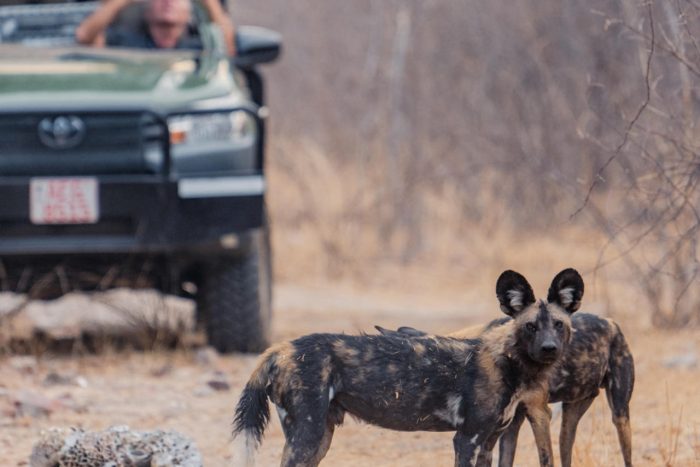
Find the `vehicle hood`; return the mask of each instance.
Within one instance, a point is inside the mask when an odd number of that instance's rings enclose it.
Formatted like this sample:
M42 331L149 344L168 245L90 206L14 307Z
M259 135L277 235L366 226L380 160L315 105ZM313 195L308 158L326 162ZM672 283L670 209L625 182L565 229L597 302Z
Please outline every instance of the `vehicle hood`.
M34 108L45 110L56 108L60 110L75 109L136 108L164 112L189 108L193 102L209 99L235 96L237 89L230 73L228 61L220 57L188 51L145 51L130 49L64 48L40 48L15 45L1 45L0 50L0 110L16 109L26 110Z

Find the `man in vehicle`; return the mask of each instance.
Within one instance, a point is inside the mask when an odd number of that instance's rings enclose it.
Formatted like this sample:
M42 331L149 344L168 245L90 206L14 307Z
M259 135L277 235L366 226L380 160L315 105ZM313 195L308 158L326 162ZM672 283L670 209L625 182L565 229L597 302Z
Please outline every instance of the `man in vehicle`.
M142 31L117 27L113 24L121 12L127 7L141 0L104 0L98 9L84 20L76 30L75 36L78 43L95 46L114 46L144 48L177 49L197 48L197 44L188 37L187 31L192 12L191 0L146 0L144 19L145 26ZM200 0L211 19L221 29L229 56L235 55L234 25L219 0Z

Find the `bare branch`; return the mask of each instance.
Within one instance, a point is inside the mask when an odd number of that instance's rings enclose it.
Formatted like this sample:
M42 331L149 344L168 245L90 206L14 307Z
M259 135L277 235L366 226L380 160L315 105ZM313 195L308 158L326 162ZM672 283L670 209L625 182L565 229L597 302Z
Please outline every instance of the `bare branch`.
M582 204L569 218L573 219L585 208L589 201L593 191L600 181L604 181L603 174L606 169L619 155L621 150L627 143L630 132L639 119L651 100L651 87L650 82L651 66L655 48L655 33L653 11L652 5L649 1L647 4L650 28L650 50L647 59L645 78L645 98L635 115L628 124L622 140L611 155L600 168L597 172L592 183L590 184Z

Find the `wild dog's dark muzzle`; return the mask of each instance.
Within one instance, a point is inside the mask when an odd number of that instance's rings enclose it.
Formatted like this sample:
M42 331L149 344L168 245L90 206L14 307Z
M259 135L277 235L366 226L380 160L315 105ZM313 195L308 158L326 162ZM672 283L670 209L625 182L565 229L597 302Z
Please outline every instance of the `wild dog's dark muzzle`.
M544 339L539 345L535 345L531 355L533 360L546 364L554 363L561 355L562 346L553 339Z
M553 341L545 341L541 346L540 352L544 355L552 355L556 354L559 349L558 345Z

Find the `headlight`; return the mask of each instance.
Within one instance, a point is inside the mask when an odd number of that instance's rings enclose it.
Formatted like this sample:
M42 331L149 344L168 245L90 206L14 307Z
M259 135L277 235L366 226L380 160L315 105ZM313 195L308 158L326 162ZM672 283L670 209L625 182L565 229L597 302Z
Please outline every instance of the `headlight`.
M235 112L205 114L183 115L168 118L168 127L170 135L170 141L171 145L218 143L252 144L256 137L256 122L250 114L244 111L233 111Z

